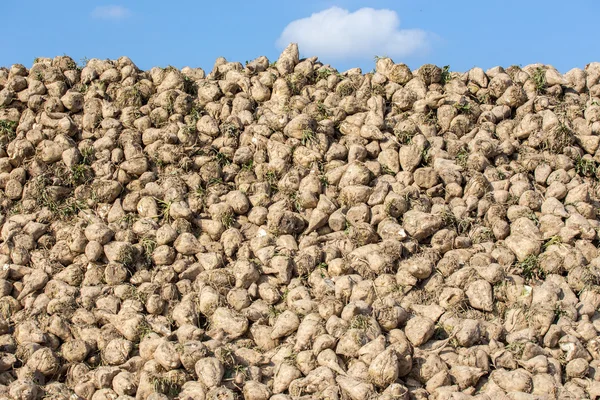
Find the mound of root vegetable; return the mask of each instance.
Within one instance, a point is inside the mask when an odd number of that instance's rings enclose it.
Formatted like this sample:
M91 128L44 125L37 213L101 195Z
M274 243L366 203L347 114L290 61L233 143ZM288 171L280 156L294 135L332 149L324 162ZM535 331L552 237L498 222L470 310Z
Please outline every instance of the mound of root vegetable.
M82 67L66 56L36 59L30 70L21 65L0 69L0 399L182 400L551 399L600 398L600 256L599 252L600 170L600 62L563 74L543 64L456 73L428 64L414 71L385 57L378 59L373 73L352 69L341 73L313 58L299 59L298 47L292 43L273 64L262 56L244 65L219 58L209 74L198 68L139 70L126 56L115 60L91 59Z

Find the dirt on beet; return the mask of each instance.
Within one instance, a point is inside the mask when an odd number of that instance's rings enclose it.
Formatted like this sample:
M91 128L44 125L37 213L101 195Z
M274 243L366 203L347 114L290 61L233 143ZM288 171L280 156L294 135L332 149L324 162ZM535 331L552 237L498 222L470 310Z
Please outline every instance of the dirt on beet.
M262 56L244 65L219 58L208 75L201 68L154 68L143 72L128 58L89 61L80 66L67 56L36 59L31 69L19 64L0 69L0 399L189 400L595 399L600 397L600 219L600 62L562 74L547 64L473 69L463 73L428 64L415 70L386 58L377 58L374 71L365 74L357 68L341 72L312 58L300 59L297 45L291 43L274 63Z

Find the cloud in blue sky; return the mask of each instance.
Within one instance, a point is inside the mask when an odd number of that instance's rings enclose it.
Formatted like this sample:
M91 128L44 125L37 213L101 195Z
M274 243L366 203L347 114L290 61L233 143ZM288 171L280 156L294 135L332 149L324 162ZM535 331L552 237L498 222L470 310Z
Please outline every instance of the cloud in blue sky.
M118 5L110 5L106 6L101 6L97 7L93 10L91 16L97 19L114 20L120 20L125 18L130 15L130 11L126 8L122 6Z
M353 12L334 6L305 18L294 20L285 27L276 43L281 48L292 42L298 43L301 53L306 56L317 55L323 59L338 60L354 60L370 58L376 55L394 57L403 57L420 53L428 48L429 33L419 29L400 29L400 19L396 11L385 9L362 8Z

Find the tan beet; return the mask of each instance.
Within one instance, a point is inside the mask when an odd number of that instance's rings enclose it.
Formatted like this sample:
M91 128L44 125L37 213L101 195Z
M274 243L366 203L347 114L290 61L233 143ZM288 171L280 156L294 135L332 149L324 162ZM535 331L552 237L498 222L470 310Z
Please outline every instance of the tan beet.
M244 398L251 400L268 400L271 394L269 388L265 385L259 382L253 381L248 381L244 386L243 392Z
M465 389L471 386L475 387L479 379L479 378L485 374L485 372L478 368L466 366L453 366L450 370L450 374L453 380L461 389Z
M352 378L341 376L337 376L336 381L343 393L345 393L350 399L355 400L364 400L368 398L374 391L373 385Z
M503 389L507 391L530 392L532 388L532 384L531 377L526 371L521 369L518 369L513 371L499 370L495 371L491 375L491 377L494 381L497 384Z
M407 337L414 346L419 346L425 343L430 339L434 332L434 325L433 321L425 317L420 317L418 316L408 320L405 330Z
M27 295L36 291L43 288L47 282L49 278L47 274L43 271L39 270L35 270L24 279L24 285L17 299L22 299Z
M341 362L335 352L331 349L325 349L317 355L317 364L323 367L326 367L339 374L343 375L346 373L343 368Z
M112 385L113 390L120 396L130 396L134 395L137 389L135 382L135 377L131 372L122 371L113 378Z
M103 351L102 357L105 362L110 365L119 365L125 363L129 358L130 353L133 349L133 345L130 341L122 339L112 339L108 344Z
M276 366L274 372L275 374L273 384L273 393L277 394L282 392L287 389L292 381L300 377L301 373L297 368L290 364L285 362L283 362Z
M29 370L38 372L45 376L50 376L54 374L59 370L60 366L60 362L58 357L54 353L51 349L47 348L41 348L33 353L28 359L26 366Z
M271 339L275 340L289 335L296 331L300 323L298 316L294 313L290 311L284 311L277 319L273 327L273 329L270 335Z
M166 371L178 368L181 364L180 357L176 347L174 343L165 341L158 345L158 346L154 352L154 358Z
M493 300L492 287L487 281L483 280L479 280L469 284L465 292L469 301L470 305L474 308L489 312L493 310Z
M195 371L200 380L206 387L211 388L219 386L223 377L224 371L223 365L220 361L215 358L204 358L197 361L195 365Z
M393 349L388 349L381 353L374 359L369 367L369 375L373 383L377 386L382 387L386 387L395 381L398 377L399 372L398 361L398 357Z
M404 228L408 234L418 240L420 240L432 235L436 230L442 227L443 220L438 216L412 210L404 214L403 223Z
M213 326L218 329L218 328L222 329L233 338L236 338L244 334L248 328L248 320L243 316L235 313L225 308L221 307L216 309L212 316Z
M359 350L358 354L360 360L364 362L369 366L373 360L380 354L385 350L386 341L384 336L380 336L365 345Z

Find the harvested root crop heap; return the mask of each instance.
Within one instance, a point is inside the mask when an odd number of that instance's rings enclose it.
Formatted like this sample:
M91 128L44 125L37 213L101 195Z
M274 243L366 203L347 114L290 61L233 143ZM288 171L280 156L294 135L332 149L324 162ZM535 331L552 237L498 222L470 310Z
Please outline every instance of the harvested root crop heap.
M371 74L355 69L340 73L314 58L299 60L297 45L290 45L273 64L263 56L244 65L219 58L208 76L200 69L155 68L141 72L129 59L91 60L81 69L67 56L37 59L30 70L19 64L0 71L0 399L170 399L201 400L234 399L579 399L600 397L600 282L599 225L600 62L564 74L544 64L457 73L428 64L415 71L382 57Z

